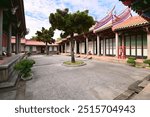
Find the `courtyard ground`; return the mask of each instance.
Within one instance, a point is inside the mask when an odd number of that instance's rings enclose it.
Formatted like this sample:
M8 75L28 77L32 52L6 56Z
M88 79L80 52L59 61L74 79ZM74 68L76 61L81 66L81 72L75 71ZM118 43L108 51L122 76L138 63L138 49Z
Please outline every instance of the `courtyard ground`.
M150 73L147 69L131 67L124 64L111 63L107 62L92 60L78 58L81 60L84 60L87 64L87 65L80 67L66 67L61 64L65 61L70 60L70 56L55 55L51 56L41 55L35 55L30 57L36 61L36 63L32 69L34 76L32 80L26 82L23 89L24 90L24 94L23 96L19 94L18 99L19 99L46 100L50 99L51 100L55 99L60 100L83 100L92 99L90 100L97 99L113 99L128 89L129 85L137 81L137 80L141 80L145 77ZM19 91L22 92L23 94L23 91Z

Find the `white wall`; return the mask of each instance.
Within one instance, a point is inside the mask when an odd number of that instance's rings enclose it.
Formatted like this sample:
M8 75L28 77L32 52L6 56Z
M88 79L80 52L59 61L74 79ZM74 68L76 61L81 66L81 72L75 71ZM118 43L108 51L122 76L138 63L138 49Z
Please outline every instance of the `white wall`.
M49 49L49 51L52 51L52 46L50 46Z
M96 54L96 41L94 41L94 46L93 50L94 48L94 53L92 54Z
M24 51L24 45L21 45L21 51Z
M32 51L36 51L36 49L37 51L36 46L32 46Z
M88 44L88 48L89 46L88 51L91 51L92 55L93 53L93 41L89 41Z
M54 51L58 51L56 46L55 48L54 46Z
M68 54L69 53L71 48L70 49L70 45L67 45L66 47L67 49Z
M81 53L85 53L85 42L80 43L82 44L81 49Z
M29 51L29 46L26 46L25 49L25 51Z

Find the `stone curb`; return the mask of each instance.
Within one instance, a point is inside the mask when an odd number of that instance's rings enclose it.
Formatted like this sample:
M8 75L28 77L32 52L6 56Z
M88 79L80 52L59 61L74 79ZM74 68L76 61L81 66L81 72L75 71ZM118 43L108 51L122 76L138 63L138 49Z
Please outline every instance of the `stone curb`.
M83 66L88 64L85 63L77 65L67 65L63 63L62 65L68 67L78 67Z
M127 100L132 99L133 96L135 96L141 92L150 82L150 75L146 76L143 80L139 80L135 82L128 87L128 88L129 89L124 92L120 94L120 95L113 99L114 100Z

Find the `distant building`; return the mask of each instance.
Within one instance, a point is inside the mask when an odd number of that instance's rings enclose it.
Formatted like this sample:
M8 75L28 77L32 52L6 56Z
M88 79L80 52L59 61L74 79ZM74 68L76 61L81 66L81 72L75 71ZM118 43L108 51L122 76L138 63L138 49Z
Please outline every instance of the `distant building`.
M27 40L29 39L22 38L20 42L21 42L20 50L22 53L29 52L33 54L41 54L46 53L46 46L44 42L37 41L35 40ZM58 44L48 44L49 53L52 54L58 54L59 53L58 50ZM11 40L12 46L12 52L15 53L15 45L16 43L15 38L14 36Z

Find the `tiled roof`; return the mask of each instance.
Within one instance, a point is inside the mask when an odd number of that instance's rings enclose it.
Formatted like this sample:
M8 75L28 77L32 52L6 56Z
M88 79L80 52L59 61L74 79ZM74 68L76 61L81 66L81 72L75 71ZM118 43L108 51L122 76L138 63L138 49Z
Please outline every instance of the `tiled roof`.
M21 44L29 45L38 46L45 46L45 43L43 42L38 41L34 40L22 39L21 40ZM15 43L15 38L12 38L11 41L11 43ZM53 43L55 44L47 44L53 46L57 46L59 44Z
M131 17L125 21L117 25L112 28L113 31L120 30L128 28L138 27L143 26L149 24L150 24L150 22L139 16L133 16L135 17Z
M21 44L25 44L26 43L26 39L21 39ZM16 42L15 38L12 38L11 41L11 43L16 43Z
M32 40L26 40L26 45L31 45L44 46L45 44L46 43L38 41Z
M26 40L26 44L24 45L30 45L39 46L43 46L47 45L43 42L34 40ZM55 43L56 44L47 44L53 46L59 45Z
M96 33L102 31L103 31L112 27L112 22L111 22L107 24L93 31Z

